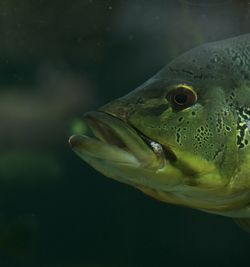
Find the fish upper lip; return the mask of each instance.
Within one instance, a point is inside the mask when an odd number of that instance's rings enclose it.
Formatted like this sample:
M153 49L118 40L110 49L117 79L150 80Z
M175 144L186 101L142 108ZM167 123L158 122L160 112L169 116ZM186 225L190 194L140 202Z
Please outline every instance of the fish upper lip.
M129 129L133 129L140 138L150 149L158 158L163 158L168 161L173 162L177 160L175 153L169 148L150 138L143 133L130 123L122 119L102 110L91 112L87 112L84 117L96 138L106 142L111 145L114 145L122 149L127 148L127 145L124 143L122 138L115 134L111 126L106 125L100 121L96 120L96 123L94 119L93 113L98 114L103 114L121 122Z

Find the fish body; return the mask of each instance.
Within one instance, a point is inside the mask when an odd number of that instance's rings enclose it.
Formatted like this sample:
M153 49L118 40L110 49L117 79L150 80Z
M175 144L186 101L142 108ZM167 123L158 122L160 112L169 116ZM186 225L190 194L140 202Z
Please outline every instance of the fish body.
M240 36L199 46L181 55L168 64L160 71L150 79L130 93L102 107L98 110L86 113L85 119L95 136L94 138L82 135L75 135L70 138L70 143L73 149L81 158L106 176L130 185L161 201L193 208L212 213L234 218L245 229L250 230L250 74L250 34Z

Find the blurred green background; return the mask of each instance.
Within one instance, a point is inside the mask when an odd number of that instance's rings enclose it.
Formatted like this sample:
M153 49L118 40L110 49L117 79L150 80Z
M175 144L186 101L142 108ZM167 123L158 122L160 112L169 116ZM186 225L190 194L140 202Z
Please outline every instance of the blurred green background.
M181 0L49 0L0 0L0 185L0 267L7 267L60 267L85 267L204 266L248 266L250 262L250 236L241 230L229 219L160 203L127 186L105 178L84 163L70 150L67 140L72 133L86 131L81 122L82 114L130 91L147 79L177 55L201 43L217 40L250 32L250 1L217 0L209 1Z

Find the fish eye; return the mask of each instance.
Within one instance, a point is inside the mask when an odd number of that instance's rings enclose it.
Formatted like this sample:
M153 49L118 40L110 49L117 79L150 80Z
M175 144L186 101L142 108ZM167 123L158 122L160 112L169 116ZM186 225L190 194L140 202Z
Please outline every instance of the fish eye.
M179 85L177 86L167 94L167 97L172 106L173 109L176 110L181 110L191 106L197 101L197 95L196 93L191 86L185 85Z

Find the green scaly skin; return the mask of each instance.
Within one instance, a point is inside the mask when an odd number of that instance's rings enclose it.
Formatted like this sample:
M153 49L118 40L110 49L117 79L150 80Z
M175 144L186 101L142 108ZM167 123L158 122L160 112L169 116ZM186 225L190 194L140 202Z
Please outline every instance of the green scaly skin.
M70 142L74 150L80 157L105 175L121 182L129 184L151 196L165 202L186 206L234 218L250 218L250 85L250 34L221 41L202 45L187 52L175 59L153 77L131 93L104 106L97 111L86 114L85 118L99 140L84 136L72 136ZM166 95L178 85L190 85L196 93L198 98L196 103L189 107L181 110L174 110ZM150 140L160 144L166 151L154 151L140 135L141 133Z

